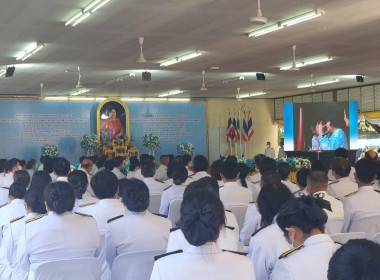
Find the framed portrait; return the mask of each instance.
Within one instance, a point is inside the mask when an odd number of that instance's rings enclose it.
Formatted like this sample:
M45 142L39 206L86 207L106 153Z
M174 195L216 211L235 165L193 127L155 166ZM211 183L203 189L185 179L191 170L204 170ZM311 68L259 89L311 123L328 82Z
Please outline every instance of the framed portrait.
M100 103L97 109L97 134L102 143L105 143L113 139L126 139L129 144L130 138L129 111L128 107L126 106L124 102L119 99L115 98L109 98Z

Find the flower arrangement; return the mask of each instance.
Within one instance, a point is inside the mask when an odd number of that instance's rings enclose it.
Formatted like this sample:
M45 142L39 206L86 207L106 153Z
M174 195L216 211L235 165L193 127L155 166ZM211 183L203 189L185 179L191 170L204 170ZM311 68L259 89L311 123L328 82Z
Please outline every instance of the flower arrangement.
M279 158L277 159L277 163L287 162L289 164L291 171L296 171L302 168L306 168L310 169L311 168L311 164L310 160L306 158L296 157L292 157L288 158Z
M255 170L255 165L253 159L248 158L248 159L243 158L245 157L237 157L237 162L240 163L245 163L248 167L250 172L256 171ZM225 158L224 161L226 160Z
M143 136L143 140L142 143L144 147L148 149L149 153L151 153L154 155L155 150L157 150L160 146L160 138L158 135L149 133Z
M46 145L41 147L41 153L40 151L41 156L48 156L52 158L59 156L59 149L57 145L52 145L46 144Z
M92 150L96 150L99 148L100 142L98 136L95 134L84 134L86 135L82 136L80 144L81 148L86 151Z
M183 142L177 145L177 153L180 155L188 155L192 156L195 152L195 148L193 144L190 142Z

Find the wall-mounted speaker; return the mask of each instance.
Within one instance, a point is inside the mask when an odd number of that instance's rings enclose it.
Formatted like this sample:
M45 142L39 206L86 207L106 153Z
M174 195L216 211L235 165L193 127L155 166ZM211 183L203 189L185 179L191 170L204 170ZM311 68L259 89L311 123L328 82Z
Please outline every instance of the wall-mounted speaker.
M358 75L356 77L357 82L360 83L364 83L364 76Z
M257 80L263 80L264 82L265 78L265 74L263 73L256 73Z
M15 71L15 67L13 66L11 67L7 67L5 77L13 77Z
M151 81L151 73L149 72L142 72L142 80L145 81Z

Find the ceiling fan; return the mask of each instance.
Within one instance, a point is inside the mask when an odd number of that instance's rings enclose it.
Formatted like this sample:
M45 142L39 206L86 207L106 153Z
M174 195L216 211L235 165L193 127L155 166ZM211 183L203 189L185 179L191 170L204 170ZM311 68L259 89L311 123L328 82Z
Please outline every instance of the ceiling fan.
M206 91L209 89L206 87L205 80L205 70L203 70L202 73L203 80L202 85L200 89L202 91Z
M299 71L299 68L297 68L296 61L295 53L296 49L296 45L293 45L292 47L293 55L293 59L292 68L288 69L294 71Z
M136 62L139 63L146 63L147 61L144 56L143 51L142 47L143 48L144 37L139 37L138 40L140 47L140 55Z
M261 9L260 4L260 0L258 0L258 3L257 16L253 17L250 18L250 22L254 24L257 24L262 25L267 23L267 18L264 17L263 18Z

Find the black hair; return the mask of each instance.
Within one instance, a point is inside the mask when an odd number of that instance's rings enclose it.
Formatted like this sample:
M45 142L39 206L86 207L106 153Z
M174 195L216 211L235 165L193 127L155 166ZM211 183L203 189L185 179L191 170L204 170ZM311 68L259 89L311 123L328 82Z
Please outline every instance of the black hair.
M96 163L97 168L99 169L103 167L107 159L107 155L104 155L98 159Z
M68 177L68 182L73 186L75 193L76 198L78 199L82 199L83 194L86 192L88 183L88 178L85 172L81 170L75 170L69 174Z
M11 158L13 159L8 160L6 164L8 172L11 172L13 168L17 165L18 162L19 164L19 160L16 158Z
M112 159L108 159L110 160L107 160L104 164L105 169L112 171L114 167L114 161Z
M325 166L324 165L322 161L318 160L314 160L312 163L311 168L312 171L321 171L326 172Z
M196 155L193 161L193 167L195 172L205 171L209 168L209 164L207 158L205 156L201 155Z
M25 202L32 212L40 214L44 214L47 212L46 209L44 202L44 197L43 190L39 188L30 188L26 191L25 195L25 199L24 197Z
M311 170L307 168L302 168L297 171L296 176L298 185L304 188L307 186L307 177L311 172Z
M188 163L191 162L192 159L190 155L183 155L182 158L183 163L186 167Z
M170 158L169 155L161 155L160 158L160 163L162 164L166 164L166 165L170 162Z
M200 246L209 241L215 241L219 235L220 227L225 224L225 218L224 207L218 196L216 194L209 191L204 191L200 190L198 191L192 190L191 183L185 190L180 211L180 226L187 241L194 246Z
M83 159L83 160L81 164L81 167L86 170L91 167L93 166L93 162L90 158L87 158ZM84 163L85 162L87 163Z
M43 170L49 173L52 173L53 171L53 161L54 163L53 159L47 156L44 158L43 165Z
M342 157L336 157L332 159L331 166L332 171L333 171L341 177L348 177L351 171L351 166L349 162L346 158Z
M293 195L287 187L283 183L277 182L273 182L264 185L261 189L258 196L258 209L261 215L261 226L268 226L272 224L274 217L278 214L279 210L284 203L293 198Z
M20 165L23 169L26 165L26 161L24 160L19 160Z
M271 158L267 157L265 157L261 162L259 166L259 170L262 175L266 173L266 172L270 173L271 172L276 172L277 170L277 165L275 160Z
M315 190L318 189L327 189L328 185L328 178L326 173L322 171L313 171L308 175L307 180L307 184L311 186L311 188Z
M248 188L246 180L247 175L248 177L249 172L249 168L247 164L243 163L238 163L237 166L238 172L240 172L239 177L241 184L243 187Z
M380 279L380 245L372 241L365 239L351 239L337 250L330 260L328 270L328 280L376 280Z
M115 167L119 167L123 162L123 157L115 157L113 160L113 166Z
M221 169L221 173L225 179L226 178L228 180L232 180L237 178L238 172L237 163L231 160L224 162Z
M334 152L334 156L337 157L349 158L348 157L348 151L344 148L337 148Z
M143 160L145 161L141 162L140 169L141 169L141 173L145 178L152 177L155 175L156 170L155 163L151 160Z
M223 164L223 160L219 159L220 160L216 160L211 164L210 173L211 177L215 178L217 180L222 180L220 175L222 166Z
M7 163L7 160L5 159L0 159L0 173L3 173L4 171L7 172L7 165L6 167Z
M149 159L150 158L148 154L141 154L140 157L140 163L142 163L144 161Z
M90 156L86 158L90 160L95 164L96 164L99 159L99 157L95 155L94 156Z
M256 164L256 169L258 169L261 164L262 160L267 157L263 154L257 154L256 156L255 154L254 160L255 166Z
M86 157L87 156L82 156L79 158L79 162L81 165L82 162Z
M264 185L268 183L278 182L279 183L281 182L281 178L277 171L271 171L273 172L268 172L264 173L261 177L261 182L260 180L261 185Z
M375 176L377 172L377 163L374 161L367 159L361 159L356 163L355 167L356 175L361 182L364 183L371 183Z
M16 182L20 182L28 186L30 181L30 177L29 173L25 170L19 170L14 173L14 181Z
M133 178L131 179L123 179L119 181L121 195L123 202L126 206L129 211L136 212L141 212L146 211L149 205L150 201L149 189L146 184L142 181L138 179Z
M225 160L226 161L231 161L235 163L236 165L238 162L237 157L233 155L229 155Z
M30 188L40 188L41 190L45 190L43 189L52 182L52 179L50 175L47 171L41 171L38 171L33 174L30 185Z
M9 190L9 196L12 196L16 199L23 199L25 195L26 189L26 184L25 184L21 182L15 182L11 184Z
M36 166L37 162L35 159L30 159L26 164L26 169L29 170L27 169L32 169L35 164Z
M70 168L70 163L66 158L62 157L58 157L54 159L53 165L53 169L57 176L66 176L69 174Z
M214 178L207 176L196 181L192 182L188 185L186 189L193 190L197 190L208 191L213 193L219 196L219 190L220 188L217 181ZM191 186L190 188L188 187Z
M322 208L325 208L331 211L331 207L330 202L324 200L320 197L315 197L303 195L297 198L294 198L286 202L280 209L276 220L278 225L284 233L287 238L288 232L284 229L289 227L294 226L298 227L303 233L308 234L314 229L318 229L322 232L324 232L324 226L327 222L328 216Z
M67 211L72 211L74 206L75 200L75 195L73 187L70 183L62 181L58 181L50 184L44 189L44 198L51 211L52 211L58 214L61 214Z
M108 170L103 170L98 172L92 177L91 182L91 186L94 192L96 197L100 199L107 199L112 198L116 195L118 188L118 179L116 175L112 172Z
M132 156L131 158L130 156L130 162L129 171L135 171L136 167L138 167L140 164L140 162L136 156Z
M173 167L172 172L173 183L176 185L180 185L185 182L188 176L188 172L185 166L181 165L178 165Z
M289 175L291 170L290 171L290 167L289 164L285 162L282 162L277 165L278 172L282 180L286 180L287 179Z

